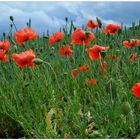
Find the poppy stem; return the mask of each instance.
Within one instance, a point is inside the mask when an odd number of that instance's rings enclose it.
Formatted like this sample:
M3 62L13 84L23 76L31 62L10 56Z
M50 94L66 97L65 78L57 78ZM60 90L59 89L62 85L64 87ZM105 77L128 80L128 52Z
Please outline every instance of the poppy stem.
M82 52L84 61L86 62L85 55L84 51L85 53L85 46L83 42L83 51Z
M102 63L101 59L100 58L100 63L102 71L104 69Z
M13 20L12 22L16 31L18 30Z
M103 66L101 59L100 60L101 69L104 75L108 76L108 74L106 70Z
M12 27L11 26L9 33L8 32L8 37L9 37L12 31Z
M60 90L64 93L63 89L59 86L58 79L56 74L53 68L50 63L44 61L44 63L45 63L50 67L53 72L58 86Z

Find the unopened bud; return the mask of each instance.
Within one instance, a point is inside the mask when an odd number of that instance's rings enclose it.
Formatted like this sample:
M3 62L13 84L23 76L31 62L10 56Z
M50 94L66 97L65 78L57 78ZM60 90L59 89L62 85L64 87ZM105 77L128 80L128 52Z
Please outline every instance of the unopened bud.
M49 39L49 36L45 36L42 38L46 39Z
M31 19L29 19L29 29L31 26Z
M102 28L102 22L97 16L96 19L98 23L99 28Z
M4 39L6 39L6 33L4 31L3 34Z
M74 31L78 28L74 27L73 26L74 30Z
M13 26L13 24L10 24L11 29Z
M122 105L122 112L124 115L128 115L131 111L131 107L129 103L130 102L124 102Z
M43 60L39 58L35 58L33 61L33 63L37 64L35 65L39 65L42 64L44 61Z
M102 51L101 50L101 55L104 59L105 57L107 53L108 52Z
M64 40L63 45L66 45L66 42Z
M29 27L29 23L28 22L26 23L27 27Z
M65 18L66 22L68 21L68 17Z
M14 21L14 20L13 16L10 16L10 20L13 21Z

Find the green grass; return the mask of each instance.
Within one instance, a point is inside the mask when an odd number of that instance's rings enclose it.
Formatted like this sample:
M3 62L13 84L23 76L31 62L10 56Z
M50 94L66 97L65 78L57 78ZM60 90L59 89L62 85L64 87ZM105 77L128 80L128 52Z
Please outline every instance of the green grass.
M135 47L130 50L123 46L122 42L127 39L136 38L140 39L140 30L137 28L133 28L127 31L123 29L121 33L113 36L107 36L99 31L95 32L96 39L92 42L91 46L95 44L106 46L110 46L111 48L106 54L104 59L108 62L107 73L108 71L108 77L98 72L98 66L101 61L91 61L87 53L85 52L86 62L83 58L82 52L84 47L80 45L73 45L72 47L74 52L73 59L65 58L61 57L58 52L58 48L64 43L70 44L71 40L66 34L64 41L60 43L56 43L53 47L48 47L48 41L42 37L25 43L25 48L17 45L17 50L12 46L8 55L11 56L12 53L25 51L31 48L37 53L37 57L47 62L34 68L25 67L24 69L20 69L11 58L9 62L5 63L0 62L0 110L1 114L0 121L0 137L2 137L2 133L4 133L4 137L10 138L15 137L10 134L11 131L5 132L6 128L11 130L16 129L16 126L21 126L19 137L32 138L136 138L140 132L140 100L133 95L131 88L134 84L140 81L140 47ZM71 70L80 66L86 64L91 64L91 69L85 72L81 72L76 79L71 76ZM97 86L91 86L86 84L85 81L88 78L97 78ZM135 50L139 56L135 62L130 61L129 57ZM117 54L117 61L114 61L106 57L109 54L113 54L115 51ZM130 106L130 112L126 115L123 108L126 101ZM3 119L4 118L10 118L8 119Z

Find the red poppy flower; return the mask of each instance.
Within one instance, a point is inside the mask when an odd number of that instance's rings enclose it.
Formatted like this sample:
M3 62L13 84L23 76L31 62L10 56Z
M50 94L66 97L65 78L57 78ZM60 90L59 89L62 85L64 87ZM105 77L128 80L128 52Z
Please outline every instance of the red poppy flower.
M84 65L80 67L80 71L86 71L90 68L89 67L88 65Z
M125 47L129 48L129 49L134 47L138 45L140 45L140 40L136 39L131 39L128 41L124 41L123 44Z
M72 34L72 42L70 43L75 44L82 44L80 45L85 44L87 46L89 46L91 42L92 42L95 37L93 33L89 31L87 32L83 31L85 30L80 29L76 29Z
M36 65L33 63L33 59L34 60L36 56L34 51L30 49L30 50L23 52L19 54L12 54L12 57L13 59L20 68L22 68L26 66L33 67Z
M7 62L9 59L7 54L5 54L6 51L2 49L0 49L0 60L3 62Z
M106 47L95 45L93 47L88 50L90 59L92 60L96 60L101 59L101 51L106 51L110 49L109 45L108 47Z
M20 44L21 45L25 42L29 40L33 40L37 38L38 36L38 34L31 28L27 28L20 30L15 33L14 35L19 45Z
M106 34L116 34L121 27L120 25L116 24L108 24L105 29L101 30Z
M86 83L90 85L94 85L94 87L97 83L97 82L96 78L91 78L93 79L88 79L87 78Z
M98 27L98 23L94 22L96 21L90 20L89 20L87 24L87 27L93 29L97 27Z
M130 56L130 60L132 61L136 61L136 52L134 53Z
M73 51L72 50L70 46L68 45L64 46L64 47L59 49L60 56L61 54L63 57L68 56L72 56Z
M116 53L113 55L113 59L116 61L117 60L117 56Z
M136 83L132 88L132 91L137 98L140 98L140 83Z
M104 59L102 62L103 67L106 68L108 64Z
M8 51L10 50L10 42L7 40L3 41L1 41L0 44L0 49L2 49Z
M71 73L74 78L76 78L78 75L78 70L76 68L72 70Z
M49 46L52 46L54 43L59 42L64 38L64 34L61 32L56 32L56 33L52 35L49 39Z

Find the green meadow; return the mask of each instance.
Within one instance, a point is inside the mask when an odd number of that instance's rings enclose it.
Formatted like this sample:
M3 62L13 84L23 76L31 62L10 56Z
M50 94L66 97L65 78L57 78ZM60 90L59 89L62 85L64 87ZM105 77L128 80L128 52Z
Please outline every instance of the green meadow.
M92 42L89 47L91 47L96 44L103 46L110 46L110 50L106 52L102 52L103 59L107 61L108 64L106 69L108 76L105 75L97 70L101 62L101 60L92 61L89 57L88 53L83 51L87 47L83 45L71 45L71 36L75 28L73 21L69 26L66 19L66 25L57 30L64 33L65 35L64 39L60 42L56 43L52 46L48 46L48 37L50 37L49 33L45 33L34 40L25 42L24 45L18 45L11 31L15 31L14 24L11 22L11 30L9 34L3 34L4 36L0 40L8 39L11 44L11 49L7 54L9 57L9 61L4 63L0 61L0 138L79 138L140 138L140 102L139 98L136 98L131 90L132 86L136 83L140 81L140 48L139 46L129 49L123 46L123 41L131 39L140 39L140 25L136 25L133 22L131 28L126 28L124 24L116 35L106 35L98 28L94 29L95 38ZM31 49L36 53L36 57L41 59L45 62L33 68L29 67L19 68L11 57L13 53L18 53L22 52ZM73 50L73 54L72 57L62 57L58 51L60 47L65 44L69 44ZM71 74L71 69L78 68L85 64L90 65L90 69L83 72L77 71L79 72L77 78L74 78ZM95 86L89 85L85 82L87 78L97 78L97 83ZM136 61L130 61L129 57L135 52L137 53ZM117 60L110 59L107 55L114 55L115 52L117 56ZM80 27L85 31L89 29L84 26ZM31 27L31 22L24 26L26 27Z

